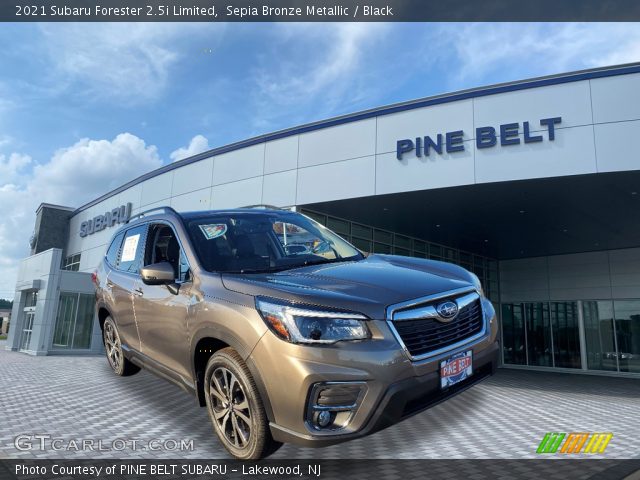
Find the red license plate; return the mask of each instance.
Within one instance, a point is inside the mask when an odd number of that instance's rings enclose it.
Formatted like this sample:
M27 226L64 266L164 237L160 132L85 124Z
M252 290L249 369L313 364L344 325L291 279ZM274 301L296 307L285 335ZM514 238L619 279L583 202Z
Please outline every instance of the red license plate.
M472 358L472 350L460 352L447 359L440 362L440 384L441 388L447 388L468 378L473 373Z

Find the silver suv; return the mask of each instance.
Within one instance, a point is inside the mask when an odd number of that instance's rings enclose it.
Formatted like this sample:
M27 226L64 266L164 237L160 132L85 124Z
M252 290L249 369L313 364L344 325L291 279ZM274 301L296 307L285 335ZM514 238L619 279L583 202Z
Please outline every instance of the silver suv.
M492 374L498 365L495 310L485 297L477 277L461 267L437 261L399 256L364 254L337 235L304 215L286 210L249 208L221 211L178 213L167 207L143 213L117 231L96 273L97 306L108 361L116 375L130 375L144 367L194 394L201 406L206 406L215 432L223 445L235 458L258 459L272 453L285 441L311 446L329 445L370 434L417 413L456 394Z

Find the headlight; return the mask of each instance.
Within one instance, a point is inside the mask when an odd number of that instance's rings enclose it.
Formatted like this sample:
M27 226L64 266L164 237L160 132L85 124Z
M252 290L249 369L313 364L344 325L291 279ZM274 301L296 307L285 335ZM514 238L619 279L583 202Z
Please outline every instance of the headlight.
M273 332L283 339L293 343L321 343L328 344L348 340L360 340L370 338L370 333L365 321L368 318L361 314L324 310L320 308L308 307L302 307L284 303L278 303L257 298L256 307L265 322Z

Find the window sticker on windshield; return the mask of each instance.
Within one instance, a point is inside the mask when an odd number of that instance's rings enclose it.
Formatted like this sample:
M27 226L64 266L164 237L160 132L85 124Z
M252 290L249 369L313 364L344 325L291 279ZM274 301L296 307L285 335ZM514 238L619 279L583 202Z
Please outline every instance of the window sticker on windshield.
M137 234L126 238L123 248L121 258L121 262L126 262L133 261L135 258L136 252L140 237L140 234Z
M227 230L227 224L207 224L205 225L199 225L199 227L203 233L205 237L209 240L217 238L225 234Z

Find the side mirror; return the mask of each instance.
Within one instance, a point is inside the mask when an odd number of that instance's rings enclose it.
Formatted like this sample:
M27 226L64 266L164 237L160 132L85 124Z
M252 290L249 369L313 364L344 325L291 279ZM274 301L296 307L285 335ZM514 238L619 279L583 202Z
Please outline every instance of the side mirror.
M173 266L168 262L161 262L152 264L142 268L141 273L142 281L148 285L157 285L170 284L175 282L175 272Z

